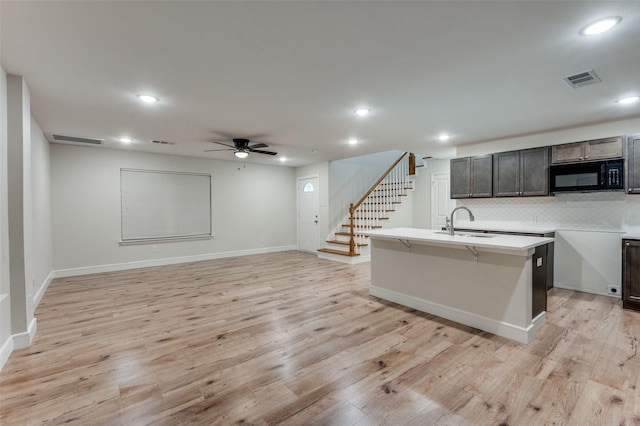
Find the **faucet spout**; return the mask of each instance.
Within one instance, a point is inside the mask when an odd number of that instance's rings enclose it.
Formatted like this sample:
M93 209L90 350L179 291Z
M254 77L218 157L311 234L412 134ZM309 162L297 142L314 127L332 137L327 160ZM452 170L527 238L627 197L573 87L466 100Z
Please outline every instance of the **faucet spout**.
M474 215L473 214L470 209L464 206L459 206L452 210L449 218L446 218L446 225L448 232L449 230L449 235L453 236L455 232L454 221L454 213L459 210L462 209L467 211L469 215L470 221L474 221L475 219Z

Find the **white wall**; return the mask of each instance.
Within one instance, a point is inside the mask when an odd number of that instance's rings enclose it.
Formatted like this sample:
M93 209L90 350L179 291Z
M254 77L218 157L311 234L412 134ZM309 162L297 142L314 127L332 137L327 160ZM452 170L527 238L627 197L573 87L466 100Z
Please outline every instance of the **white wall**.
M432 210L431 201L431 178L434 173L448 173L450 161L441 159L425 160L425 166L417 169L417 173L415 180L413 195L413 227L427 229L431 228L431 214Z
M31 292L34 308L38 305L51 279L53 265L51 206L50 145L38 124L31 118L31 202L32 206L31 211L26 213L31 214L32 228L31 255L26 259L30 264L29 269L32 275L27 279L32 287Z
M118 150L51 144L52 212L53 240L54 251L53 262L57 275L68 275L141 266L290 249L296 246L296 225L295 172L293 168L242 163L237 161L223 161ZM205 173L212 174L212 193L213 239L207 240L169 242L120 246L120 168L130 168ZM157 253L152 252L152 246L157 246Z
M13 348L11 337L11 310L9 292L10 294L9 261L8 218L8 197L7 174L7 90L6 73L0 66L0 370L8 358Z
M516 137L503 139L470 145L458 146L456 157L463 157L477 155L489 154L506 151L568 143L614 136L634 134L640 133L640 117L607 123L593 125L555 131L539 133Z

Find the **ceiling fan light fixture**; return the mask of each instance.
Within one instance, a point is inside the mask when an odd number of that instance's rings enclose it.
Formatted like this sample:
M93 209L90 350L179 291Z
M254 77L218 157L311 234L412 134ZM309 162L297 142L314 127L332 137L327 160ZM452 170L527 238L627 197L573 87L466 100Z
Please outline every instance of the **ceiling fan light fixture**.
M600 34L607 31L615 26L621 22L622 18L618 16L612 16L597 21L587 25L581 29L579 33L586 36Z
M249 153L247 151L243 150L236 150L234 153L234 155L238 158L243 159L247 157L248 157Z

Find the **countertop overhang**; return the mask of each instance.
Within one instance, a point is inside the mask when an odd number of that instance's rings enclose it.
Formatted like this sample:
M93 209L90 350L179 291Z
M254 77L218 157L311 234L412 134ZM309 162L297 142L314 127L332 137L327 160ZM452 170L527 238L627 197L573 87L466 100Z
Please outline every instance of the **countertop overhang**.
M495 250L515 252L528 252L538 246L554 242L553 238L529 236L494 234L476 234L465 232L461 234L451 236L447 232L428 229L410 228L391 228L375 230L363 233L373 239L394 240L398 240L404 244L411 243L445 246L464 248L470 246L480 249Z

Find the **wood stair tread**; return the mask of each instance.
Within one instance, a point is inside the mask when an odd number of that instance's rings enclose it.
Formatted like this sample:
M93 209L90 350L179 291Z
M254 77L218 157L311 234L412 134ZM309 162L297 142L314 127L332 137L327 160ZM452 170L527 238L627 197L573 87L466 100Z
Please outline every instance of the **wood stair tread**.
M350 244L351 243L347 241L331 240L326 240L327 243L343 245L349 246ZM359 244L355 244L359 247L362 247L367 246L369 245L365 243L361 243Z
M358 256L361 254L357 253L352 256L347 252L339 250L324 248L322 248L317 250L319 252L327 253L345 256L349 257Z

